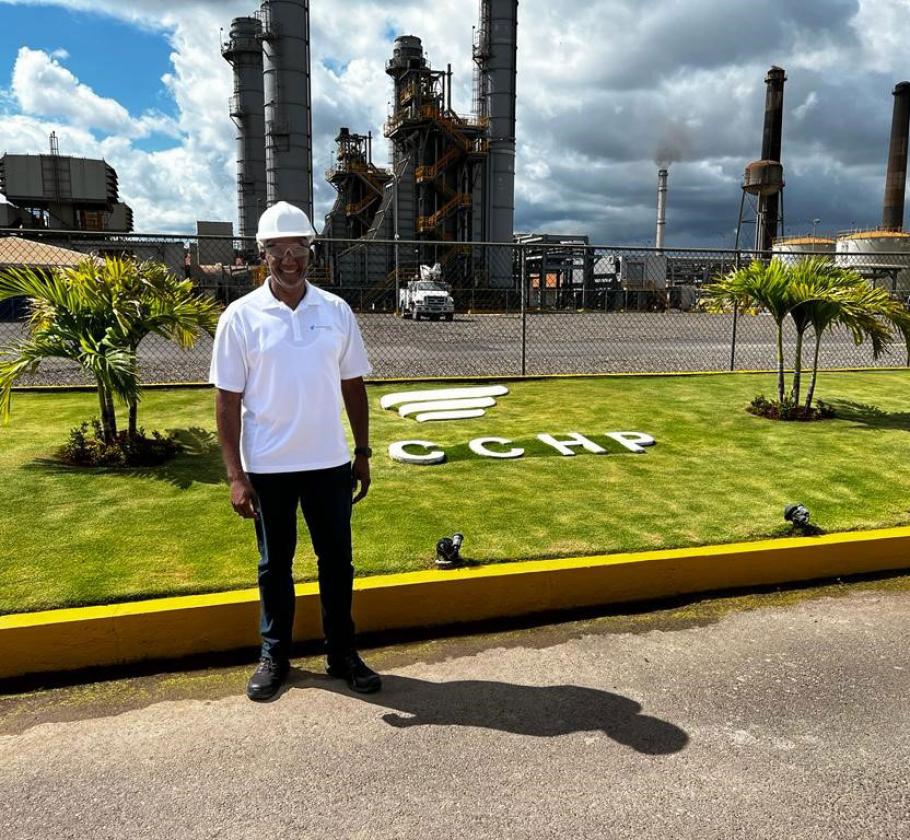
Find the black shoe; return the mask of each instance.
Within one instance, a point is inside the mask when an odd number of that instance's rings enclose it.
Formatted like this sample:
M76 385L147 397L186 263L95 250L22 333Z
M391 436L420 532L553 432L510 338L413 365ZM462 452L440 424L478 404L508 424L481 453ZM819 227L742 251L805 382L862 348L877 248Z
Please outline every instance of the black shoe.
M260 701L272 698L279 690L285 681L289 670L289 662L285 660L276 660L268 656L261 656L258 667L250 678L247 685L247 696L252 700Z
M326 672L333 677L345 679L352 690L362 693L371 693L381 690L381 677L366 665L357 653L353 651L341 657L328 656L326 660Z

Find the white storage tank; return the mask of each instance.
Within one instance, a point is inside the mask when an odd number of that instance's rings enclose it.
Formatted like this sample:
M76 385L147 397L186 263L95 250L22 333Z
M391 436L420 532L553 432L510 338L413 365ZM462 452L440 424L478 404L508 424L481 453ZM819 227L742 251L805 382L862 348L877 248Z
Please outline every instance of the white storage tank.
M772 252L775 258L786 264L790 265L804 258L814 256L826 256L830 255L830 259L834 259L836 244L834 239L814 236L794 236L775 239L772 248Z
M835 263L839 266L856 270L876 287L883 288L903 296L910 293L910 233L898 231L872 230L841 234L837 239Z

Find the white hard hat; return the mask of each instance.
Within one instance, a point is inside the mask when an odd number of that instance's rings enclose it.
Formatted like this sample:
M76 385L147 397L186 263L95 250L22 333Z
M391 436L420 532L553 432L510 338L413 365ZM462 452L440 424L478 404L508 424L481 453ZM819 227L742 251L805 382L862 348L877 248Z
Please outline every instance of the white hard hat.
M278 201L263 212L259 220L256 238L260 246L270 240L285 238L305 238L310 244L315 239L316 233L309 218L303 210L285 201Z

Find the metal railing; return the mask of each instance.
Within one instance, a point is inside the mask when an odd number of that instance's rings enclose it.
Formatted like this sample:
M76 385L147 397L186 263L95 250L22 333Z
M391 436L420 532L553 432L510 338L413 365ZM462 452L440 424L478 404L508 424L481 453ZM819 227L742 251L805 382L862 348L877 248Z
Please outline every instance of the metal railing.
M511 245L490 243L316 240L313 276L318 284L346 300L356 312L377 378L452 376L510 376L574 373L770 370L775 367L775 331L770 315L711 314L702 305L705 288L718 276L758 256L746 251L699 249L645 249L536 242ZM28 264L43 271L75 262L84 254L115 254L162 261L177 275L190 278L198 289L226 305L254 288L266 276L252 240L238 238L47 231L0 231L0 269ZM197 382L207 378L212 341L207 336L186 352L152 335L140 347L140 365L144 382ZM827 258L857 270L867 281L905 302L910 294L910 253L870 254L825 254ZM902 340L895 340L889 352L875 361L868 343L857 346L848 331L835 329L821 342L821 368L904 366L908 361ZM450 322L437 312L421 312L408 288L416 281L418 265L441 263L441 278L454 302L454 319ZM80 384L88 381L73 363L50 359L20 381L24 384ZM8 347L24 334L28 302L20 299L0 303L0 348ZM795 331L788 322L785 339L790 354ZM796 260L806 252L778 254L779 259Z

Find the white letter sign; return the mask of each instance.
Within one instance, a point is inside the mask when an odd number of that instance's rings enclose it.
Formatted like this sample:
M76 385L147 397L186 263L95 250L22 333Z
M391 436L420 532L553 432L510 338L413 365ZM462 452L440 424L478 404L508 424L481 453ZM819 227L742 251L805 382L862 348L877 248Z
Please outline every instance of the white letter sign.
M549 434L537 434L538 439L556 449L564 456L574 456L575 454L571 447L580 447L589 452L596 454L602 454L607 453L605 449L579 433L575 432L569 432L562 439L558 439Z
M639 454L646 452L643 447L655 445L655 439L646 433L634 432L614 432L606 433L606 436L616 441L624 447L634 453Z
M445 452L433 448L437 445L429 441L413 440L391 443L389 449L389 455L394 460L411 464L420 464L429 465L442 463L445 459ZM422 447L431 451L421 455L410 453L405 450L409 446Z
M511 444L511 440L501 437L482 437L474 439L469 442L469 447L471 451L480 456L498 459L512 459L524 456L524 449L520 448L512 448L505 452L499 452L488 449L485 444L494 443L505 445Z

